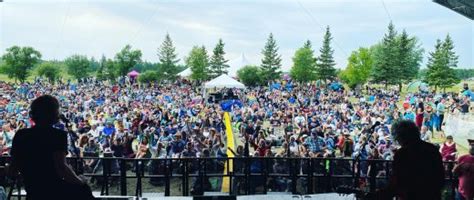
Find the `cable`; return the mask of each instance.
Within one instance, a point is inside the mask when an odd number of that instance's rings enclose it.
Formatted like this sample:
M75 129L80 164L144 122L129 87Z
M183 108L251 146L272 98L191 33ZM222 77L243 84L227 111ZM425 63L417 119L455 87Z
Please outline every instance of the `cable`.
M384 0L381 0L382 4L387 15L389 19L389 20L393 22L392 18L384 2Z
M140 26L132 37L132 38L129 43L126 43L131 45L131 43L133 43L138 37L142 30L144 26L148 25L150 22L155 16L159 8L158 3L159 2L154 2L157 3L157 7L156 5L155 9L152 14L145 22L146 23L141 24L141 26Z
M303 11L307 14L314 23L320 27L322 31L326 31L325 27L321 25L307 9L303 6L299 0L296 0L299 5ZM339 45L339 44L334 37L333 39L334 43L341 52L347 57L350 55Z
M57 59L60 49L59 49L62 43L63 39L64 28L67 20L69 18L69 14L71 7L71 1L69 0L67 4L67 7L65 16L64 16L62 24L60 28L60 34L57 45L56 46L56 51L54 57L54 59Z

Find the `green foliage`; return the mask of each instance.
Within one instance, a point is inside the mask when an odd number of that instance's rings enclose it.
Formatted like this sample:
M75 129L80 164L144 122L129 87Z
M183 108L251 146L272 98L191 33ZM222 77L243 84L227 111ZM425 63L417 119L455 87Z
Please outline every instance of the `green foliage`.
M148 71L141 73L138 79L140 82L145 83L156 82L160 80L160 76L158 72L156 71Z
M138 64L134 67L134 70L141 72L150 71L158 71L161 67L159 63L154 63L146 61L145 61Z
M90 58L91 71L98 71L98 70L100 66L100 62L98 61L93 57Z
M105 65L107 60L105 56L103 54L100 61L99 60L99 65L96 72L96 78L99 80L104 80L106 79L105 72L106 70Z
M457 61L458 57L454 51L454 45L449 35L448 34L443 42L438 39L435 45L435 50L429 54L426 76L424 77L424 81L428 83L430 86L434 86L435 90L439 87L444 89L452 86L460 82L460 79L458 78L454 69L457 65Z
M65 63L67 67L67 73L73 77L77 79L88 77L91 71L91 64L87 57L83 55L74 55L67 58L66 57Z
M259 85L263 83L262 74L262 73L261 69L257 66L247 65L249 66L245 66L237 71L237 73L239 80L243 82L245 85L250 86L255 86Z
M335 78L336 76L336 70L334 67L336 64L333 57L334 50L331 48L330 43L332 39L332 37L330 31L329 26L326 28L326 32L324 36L322 48L321 46L320 51L320 55L317 62L316 69L318 77L318 79L326 81L327 80L331 80Z
M213 78L217 77L222 74L227 74L227 70L229 67L229 65L225 63L229 62L224 57L225 53L224 48L224 44L221 38L219 40L213 51L213 54L210 61L210 74L211 78Z
M281 75L281 70L280 72L281 64L281 55L278 54L278 47L275 40L274 41L273 35L274 34L270 33L264 48L262 51L263 57L261 66L262 74L262 78L265 83L267 83L276 79L280 77Z
M190 52L188 57L186 59L186 65L190 67L192 72L191 77L194 80L201 81L208 80L209 76L209 58L207 54L207 51L204 46L200 47L196 46L194 46Z
M357 51L353 51L350 56L348 62L347 68L340 73L340 78L346 83L347 83L350 88L354 89L358 85L362 85L366 83L369 79L373 64L373 61L370 49L361 47Z
M105 68L105 72L104 76L105 78L114 82L118 76L118 74L116 68L117 68L116 65L117 65L115 61L111 59L107 59L104 66Z
M303 46L303 47L308 49L312 49L312 44L310 40L307 40L307 42L306 40Z
M178 67L177 66L178 61L179 63L179 59L177 59L177 55L176 50L169 35L170 34L166 34L165 39L162 44L158 50L158 55L159 59L160 67L158 71L165 79L173 80L176 79L177 75L180 71Z
M399 35L396 31L394 26L391 22L388 27L388 31L385 35L381 43L375 45L372 49L372 53L374 62L374 66L372 72L372 78L374 82L384 83L386 85L398 85L401 91L402 83L408 83L417 77L424 50L421 47L417 39L408 35L405 30Z
M2 68L0 71L5 74L10 78L15 79L15 83L18 80L23 83L29 75L32 68L40 61L41 57L41 53L33 48L31 47L26 47L12 46L6 50L6 53L2 56L3 64Z
M396 61L395 62L397 52L396 49L397 44L396 43L396 39L397 33L391 21L388 27L388 31L385 35L381 43L373 49L374 66L372 72L372 78L374 82L383 83L386 85L391 84L395 84L398 82L398 78L396 75L398 72L398 67Z
M53 83L60 78L61 71L58 65L51 62L44 62L40 64L36 69L38 75L47 79L52 83Z
M418 44L418 40L414 37L410 37L405 30L403 30L402 34L396 38L397 46L397 56L395 61L398 61L398 66L400 67L398 75L400 81L399 86L403 83L407 84L417 77L421 61L422 61L424 49Z
M308 82L314 80L316 76L315 59L313 54L313 50L311 49L311 45L307 43L305 43L305 45L301 48L296 51L294 56L293 59L293 66L291 69L290 74L293 79L300 82Z
M474 69L454 69L458 78L462 80L474 77Z
M116 54L115 59L116 69L119 76L126 76L129 71L136 65L141 62L141 58L142 54L140 50L132 50L130 45L126 45L121 51Z

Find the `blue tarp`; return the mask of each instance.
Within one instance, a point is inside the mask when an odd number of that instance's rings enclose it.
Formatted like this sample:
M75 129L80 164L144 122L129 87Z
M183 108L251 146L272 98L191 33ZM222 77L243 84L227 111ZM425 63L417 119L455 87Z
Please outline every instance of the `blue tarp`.
M241 101L239 100L227 100L222 102L221 101L221 105L220 103L222 110L223 110L227 112L231 112L232 111L232 107L235 105L237 105L239 107L243 107L243 105Z

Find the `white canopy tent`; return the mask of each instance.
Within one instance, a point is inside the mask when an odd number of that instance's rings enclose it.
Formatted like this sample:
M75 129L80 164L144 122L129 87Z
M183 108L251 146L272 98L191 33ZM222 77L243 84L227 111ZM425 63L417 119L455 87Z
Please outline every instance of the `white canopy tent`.
M228 75L232 77L237 77L237 71L245 66L252 64L246 59L246 58L244 54L242 53L239 57L235 59L228 62L229 67L228 70Z
M224 88L233 88L244 89L246 88L245 85L234 79L228 75L224 74L223 74L218 77L205 83L204 86L205 89L211 89L215 88L219 89Z
M178 72L178 76L183 77L187 77L191 76L192 72L190 67L187 68L183 71L179 73Z

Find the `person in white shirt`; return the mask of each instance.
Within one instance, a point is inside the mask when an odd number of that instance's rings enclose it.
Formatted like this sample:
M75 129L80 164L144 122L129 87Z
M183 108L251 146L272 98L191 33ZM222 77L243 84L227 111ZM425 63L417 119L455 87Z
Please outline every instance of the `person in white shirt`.
M88 131L88 135L90 135L94 138L97 138L99 135L99 131L96 124L94 124L90 127L92 128Z
M430 142L430 135L432 134L430 130L429 130L427 126L422 126L420 132L420 136L422 141L429 142Z
M297 124L301 124L305 122L306 121L304 115L303 117L302 113L299 113L298 116L297 115L294 119L294 122Z

